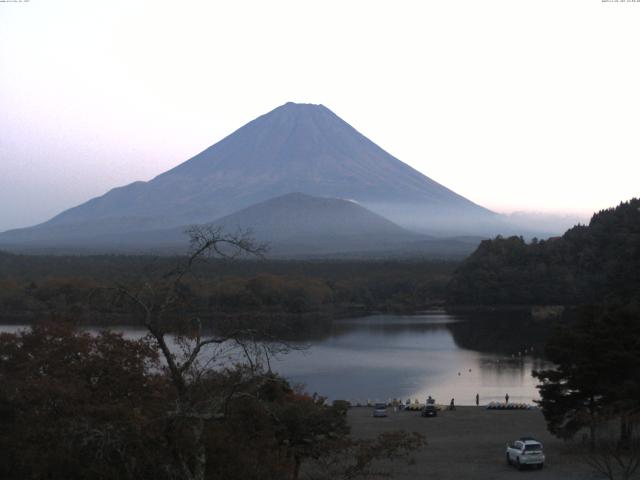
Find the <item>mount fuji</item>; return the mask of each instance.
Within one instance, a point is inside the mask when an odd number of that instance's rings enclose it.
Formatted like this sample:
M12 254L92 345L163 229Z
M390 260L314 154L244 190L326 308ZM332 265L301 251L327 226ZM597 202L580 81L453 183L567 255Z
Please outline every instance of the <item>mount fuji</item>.
M316 197L348 200L408 230L433 236L490 235L497 233L504 224L501 216L474 203L417 171L388 153L322 105L287 103L257 118L192 158L146 182L140 181L113 189L101 196L69 209L41 224L0 234L0 244L53 246L78 245L107 236L144 238L133 233L169 229L191 224L209 223L256 204L294 192Z

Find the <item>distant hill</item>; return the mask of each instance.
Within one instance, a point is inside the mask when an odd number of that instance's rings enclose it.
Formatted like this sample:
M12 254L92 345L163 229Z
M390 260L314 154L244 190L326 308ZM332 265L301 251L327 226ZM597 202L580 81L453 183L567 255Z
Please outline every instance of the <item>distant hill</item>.
M170 228L187 224L207 223L260 202L292 192L300 192L313 196L349 199L405 228L441 236L496 233L504 230L505 225L499 216L441 185L389 154L322 105L288 103L256 119L189 160L147 182L137 182L114 189L101 196L63 212L43 224L0 234L0 244L81 245L91 247L90 242L97 237Z
M521 237L499 238L482 242L477 249L456 271L448 287L448 300L450 304L505 305L593 304L603 302L636 302L640 305L640 210L640 199L635 198L618 206L594 214L587 226L579 225L570 229L561 237L527 243Z
M290 193L251 206L217 220L213 224L222 226L227 230L238 228L250 228L259 239L283 241L284 240L313 239L329 237L341 238L364 237L381 237L403 241L420 239L424 237L408 231L381 216L370 211L354 202L335 198L322 198L299 193Z
M250 230L258 241L269 243L271 255L319 254L374 251L392 251L420 240L425 240L424 236L409 231L351 201L332 198L320 198L298 193L292 193L259 203L217 220L214 224L222 227L227 231L233 231L239 228Z
M445 257L462 257L470 253L481 239L477 238L462 239L447 239L446 243L434 238L409 231L351 201L332 198L320 198L298 193L292 193L257 204L213 222L228 231L242 228L251 230L258 241L269 242L271 256L320 256L330 254L352 255L358 253L365 255L384 255L414 254Z
M424 239L424 236L410 232L353 202L334 198L315 197L299 193L290 193L248 207L214 221L210 225L222 227L226 232L234 232L238 230L249 230L257 242L270 244L270 255L285 254L344 252L356 250L385 250L389 247L393 248L406 243ZM177 228L134 233L105 235L102 240L121 245L160 247L173 247L185 249L189 242L185 232L189 225L185 225Z

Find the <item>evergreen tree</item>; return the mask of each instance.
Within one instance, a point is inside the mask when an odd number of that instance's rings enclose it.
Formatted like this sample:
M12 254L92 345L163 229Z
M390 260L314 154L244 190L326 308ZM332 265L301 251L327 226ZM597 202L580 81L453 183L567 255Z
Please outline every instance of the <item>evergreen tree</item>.
M583 428L589 428L592 446L595 442L597 425L620 419L620 442L630 441L630 419L640 412L640 310L634 304L623 307L583 307L576 311L576 321L563 326L548 342L546 352L548 359L555 364L554 368L533 373L542 382L539 388L542 399L540 403L550 432L562 438L570 438Z

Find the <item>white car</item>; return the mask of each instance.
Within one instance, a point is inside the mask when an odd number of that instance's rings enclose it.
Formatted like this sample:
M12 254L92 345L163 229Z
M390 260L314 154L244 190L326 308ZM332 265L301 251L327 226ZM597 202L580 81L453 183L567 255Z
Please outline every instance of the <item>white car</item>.
M508 445L507 444L506 455L506 460L509 465L516 465L519 470L530 465L535 466L539 469L543 468L545 460L542 443L530 437L523 437Z

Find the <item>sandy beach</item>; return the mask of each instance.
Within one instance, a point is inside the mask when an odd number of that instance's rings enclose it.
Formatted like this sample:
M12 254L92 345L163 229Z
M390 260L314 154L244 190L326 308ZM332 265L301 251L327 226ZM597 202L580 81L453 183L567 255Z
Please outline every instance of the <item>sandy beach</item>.
M419 479L442 480L477 479L486 480L520 478L554 480L577 480L602 478L591 473L577 455L569 453L569 446L564 442L550 435L547 431L542 413L538 410L487 410L482 407L457 407L456 411L442 411L436 418L422 418L418 412L403 411L395 413L391 407L387 418L372 418L372 408L353 408L349 410L348 417L354 437L369 438L386 431L402 430L419 432L426 437L428 445L413 455L416 462L409 465L400 461L393 469L393 479ZM531 469L519 471L505 462L505 445L521 436L531 436L543 442L547 462L542 470Z

